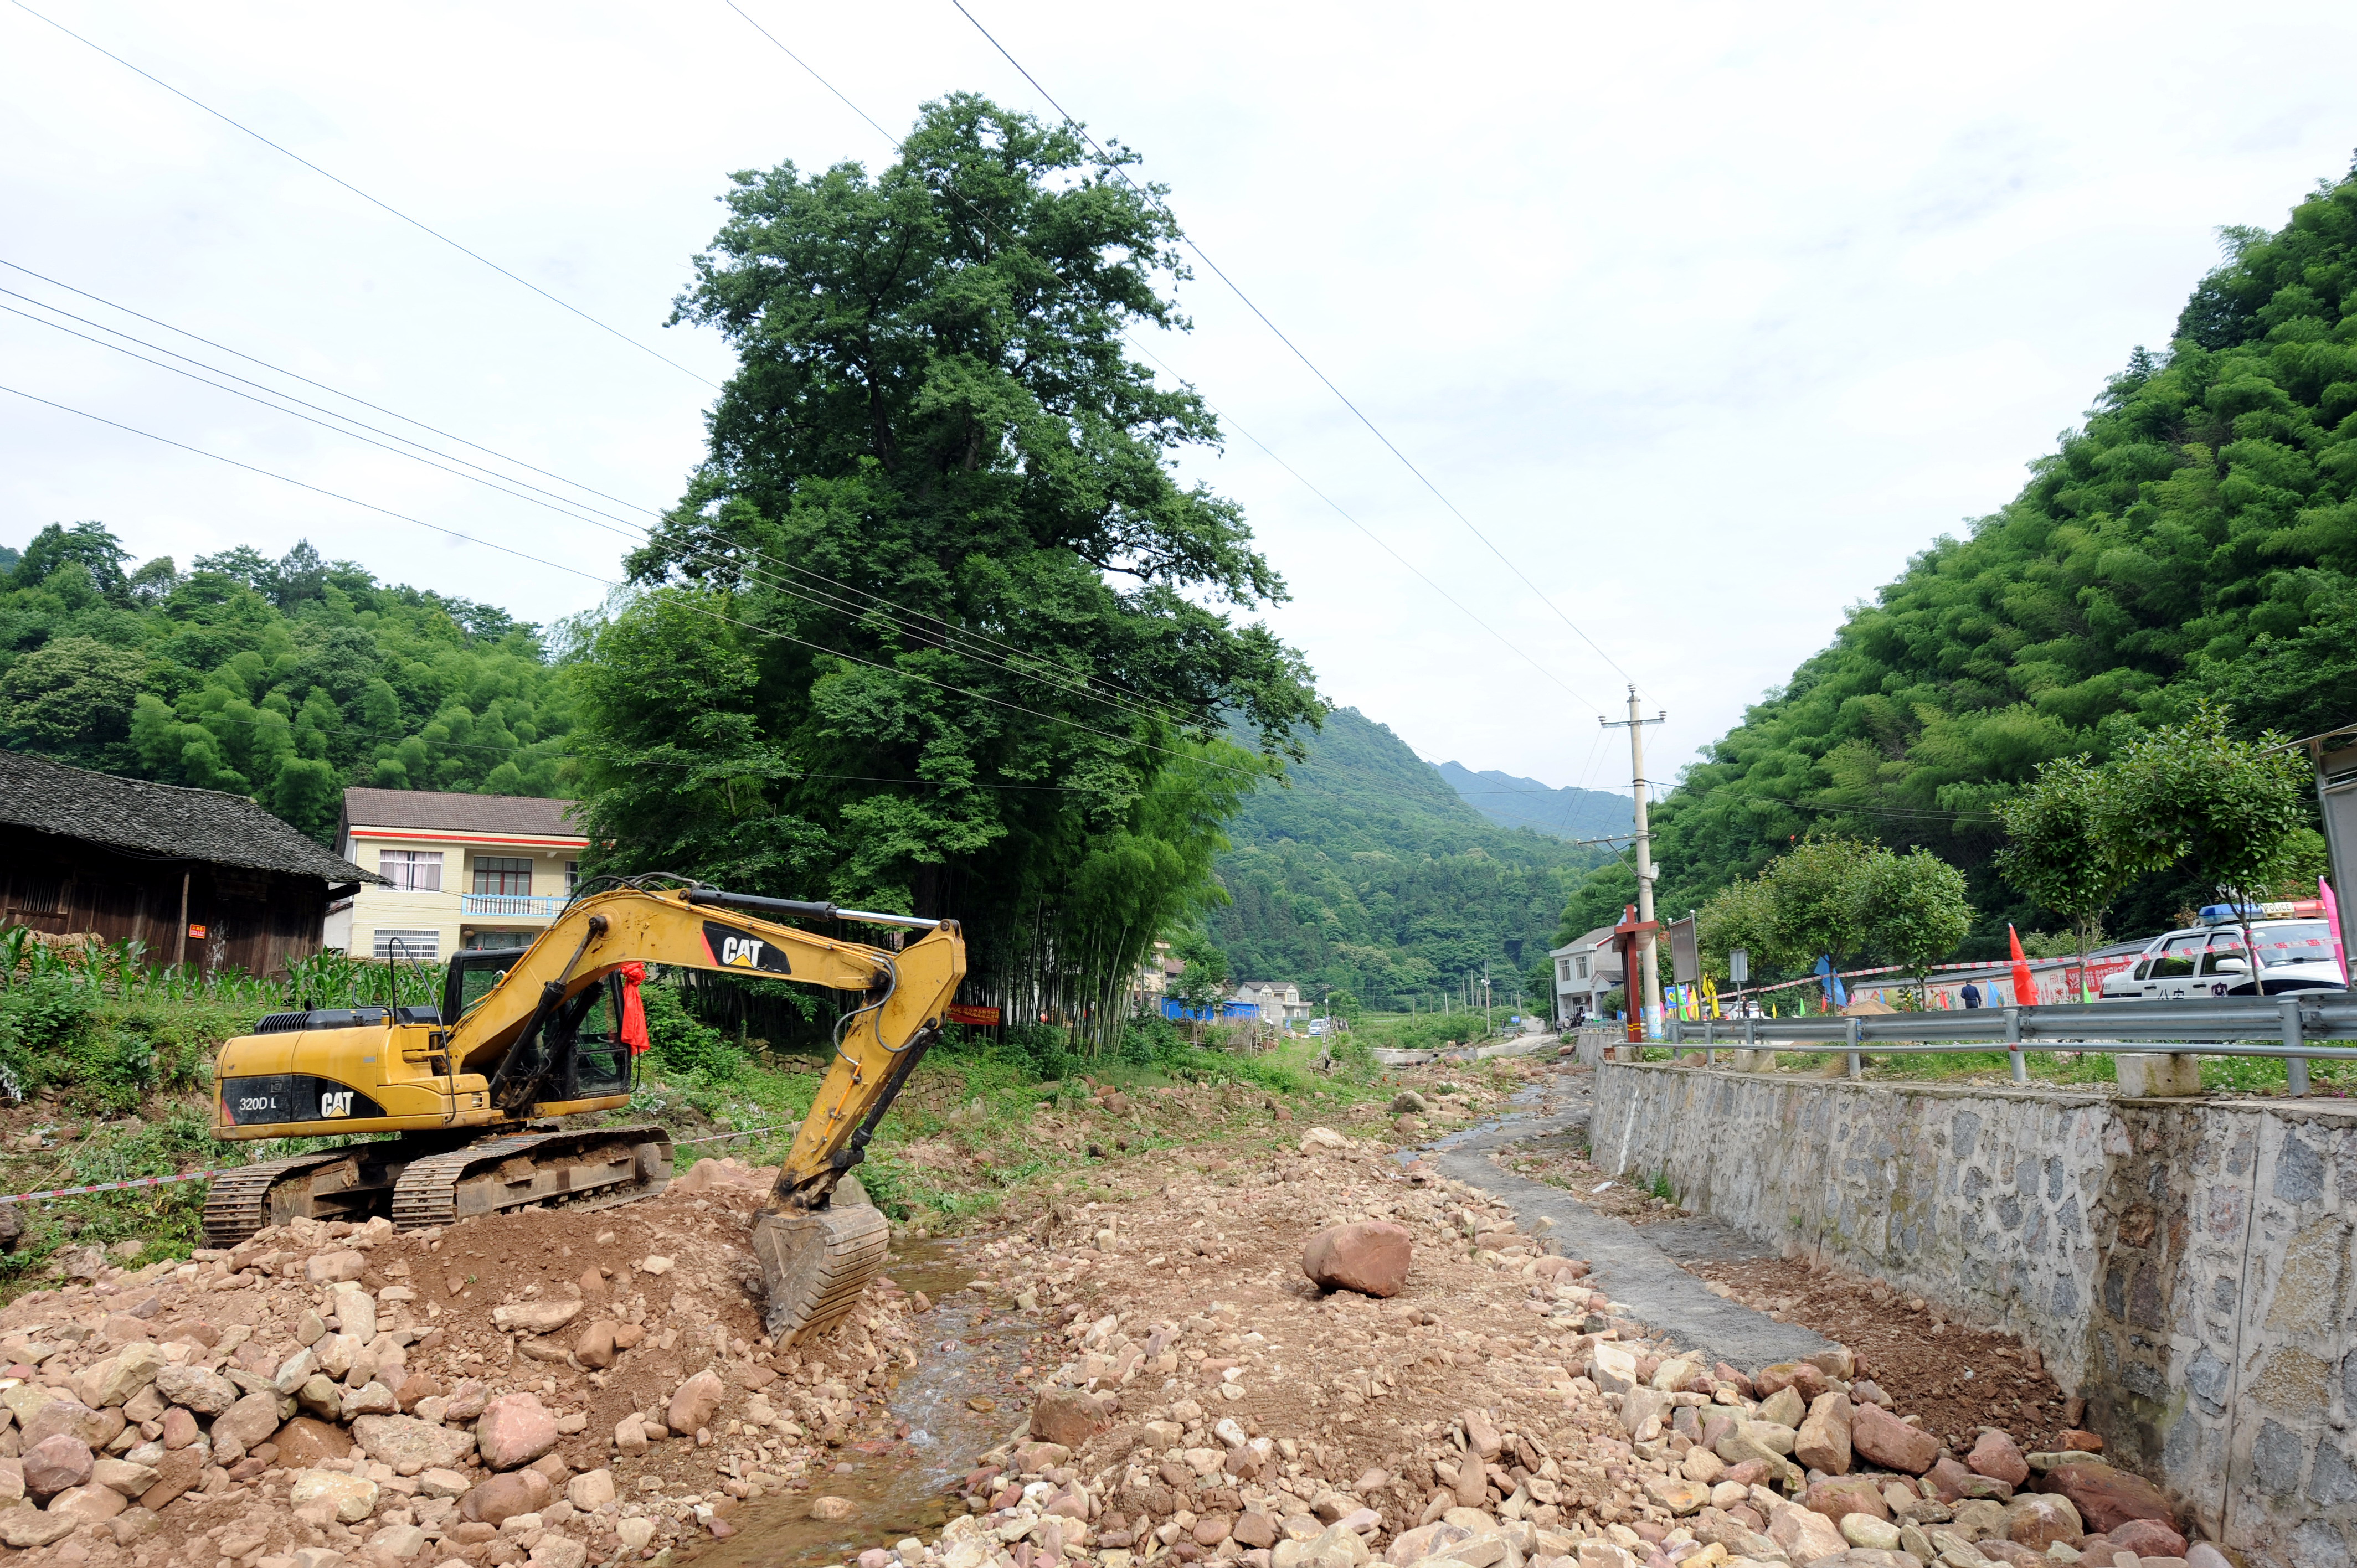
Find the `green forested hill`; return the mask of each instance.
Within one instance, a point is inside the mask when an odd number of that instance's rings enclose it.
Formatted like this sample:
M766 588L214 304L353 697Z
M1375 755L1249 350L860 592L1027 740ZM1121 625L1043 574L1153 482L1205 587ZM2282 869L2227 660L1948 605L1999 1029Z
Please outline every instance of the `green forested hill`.
M1437 765L1442 779L1484 818L1510 829L1527 826L1544 834L1573 841L1629 832L1632 822L1631 799L1607 791L1570 787L1550 788L1541 781L1494 770L1474 770L1449 760Z
M1386 727L1346 708L1330 715L1286 788L1263 787L1227 827L1235 847L1218 860L1217 872L1234 902L1211 916L1212 933L1227 953L1232 976L1348 988L1372 1004L1443 992L1490 962L1502 1001L1513 978L1544 951L1567 891L1598 855L1527 830L1507 830L1481 817Z
M346 785L554 795L572 719L565 689L533 629L493 607L380 582L350 562L327 563L306 542L274 563L247 547L198 559L187 573L162 556L127 571L128 554L100 523L47 527L0 571L0 746L118 774L252 795L284 819L324 840L333 828Z
M2127 730L2175 718L2203 695L2225 700L2246 734L2271 726L2298 736L2357 718L2357 176L2319 188L2279 231L2224 231L2229 258L2196 287L2166 351L2136 350L2060 449L2035 461L2023 491L1961 538L1937 538L1695 767L1655 814L1663 909L1683 911L1814 827L1928 846L1967 868L1982 921L1967 951L1993 951L2009 918L2028 928L2043 918L1996 879L1988 859L1998 840L1986 810L2050 757L2109 751ZM2155 929L2194 892L2164 876L2134 892L2113 915L2115 931ZM1630 875L1615 865L1572 902L1566 928L1619 906Z

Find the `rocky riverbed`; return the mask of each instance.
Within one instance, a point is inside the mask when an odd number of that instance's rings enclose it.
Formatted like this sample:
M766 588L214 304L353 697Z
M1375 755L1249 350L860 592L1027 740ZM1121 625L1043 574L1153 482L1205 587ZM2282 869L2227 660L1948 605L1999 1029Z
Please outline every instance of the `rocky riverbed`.
M1012 1322L1002 1394L969 1402L998 1424L942 1496L941 1526L845 1552L863 1568L1130 1568L1212 1561L1249 1568L1705 1568L1747 1562L1882 1568L1918 1563L2224 1561L2179 1537L2166 1498L2101 1462L2094 1438L2067 1431L2043 1449L1998 1429L1937 1433L1891 1398L1851 1347L1748 1370L1706 1359L1593 1288L1589 1269L1483 1190L1321 1126L1275 1147L1109 1162L1100 1182L967 1241L959 1322ZM748 1232L767 1176L707 1162L659 1198L607 1211L511 1213L426 1232L296 1222L221 1255L127 1273L91 1262L81 1281L22 1297L0 1316L0 1541L28 1563L264 1567L810 1562L813 1523L861 1517L838 1468L911 1438L888 1403L899 1379L919 1378L939 1316L924 1294L879 1279L854 1317L823 1337L783 1348L763 1340ZM1407 1261L1394 1294L1320 1289L1303 1272L1309 1239L1343 1224L1398 1231ZM1390 1289L1392 1251L1338 1252L1329 1239L1320 1269Z

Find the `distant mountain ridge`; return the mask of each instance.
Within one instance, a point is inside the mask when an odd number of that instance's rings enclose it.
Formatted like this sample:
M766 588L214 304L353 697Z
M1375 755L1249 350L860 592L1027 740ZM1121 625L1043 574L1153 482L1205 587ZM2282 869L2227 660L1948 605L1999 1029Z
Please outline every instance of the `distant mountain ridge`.
M1488 819L1510 829L1526 827L1538 832L1569 840L1583 840L1631 832L1631 801L1612 792L1570 787L1550 788L1539 780L1509 775L1498 770L1474 771L1453 760L1437 765L1437 771L1462 800Z
M1309 740L1309 758L1290 770L1290 785L1256 790L1226 827L1234 847L1217 861L1217 872L1234 901L1211 916L1210 930L1228 954L1231 975L1347 989L1377 1004L1432 999L1489 965L1501 1002L1548 946L1568 889L1606 856L1520 825L1503 825L1477 811L1389 728L1353 709L1340 709Z

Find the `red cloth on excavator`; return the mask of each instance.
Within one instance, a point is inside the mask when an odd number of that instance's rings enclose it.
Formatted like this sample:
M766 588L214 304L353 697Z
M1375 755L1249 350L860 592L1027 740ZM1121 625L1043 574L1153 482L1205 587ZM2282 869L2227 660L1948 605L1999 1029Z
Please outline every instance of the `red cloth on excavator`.
M620 1037L634 1057L649 1050L651 1044L640 991L645 976L645 965L639 961L621 965L619 972L623 981L623 1000Z

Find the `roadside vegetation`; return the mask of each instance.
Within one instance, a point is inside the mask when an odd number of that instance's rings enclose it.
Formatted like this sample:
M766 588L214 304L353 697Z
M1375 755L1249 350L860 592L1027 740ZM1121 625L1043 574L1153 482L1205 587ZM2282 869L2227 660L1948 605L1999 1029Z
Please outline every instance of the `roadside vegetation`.
M1254 1049L1249 1029L1211 1027L1199 1044L1167 1020L1132 1020L1116 1048L1090 1056L1060 1026L952 1031L911 1079L857 1172L874 1200L914 1231L939 1233L995 1211L1013 1194L1085 1180L1104 1160L1208 1142L1288 1143L1319 1122L1359 1133L1381 1127L1389 1093L1361 1036L1342 1036L1323 1054L1318 1041L1290 1037ZM212 1138L212 1061L221 1043L282 1008L431 1001L436 973L326 957L299 965L284 980L145 968L132 947L37 940L22 927L0 929L0 1190L16 1193L198 1172L298 1153L336 1140L297 1139L227 1144ZM644 988L651 1041L630 1106L609 1120L660 1122L679 1140L679 1168L722 1155L759 1165L780 1158L820 1085L826 1058L740 1036L700 1020L679 987L659 983ZM186 1256L198 1242L206 1183L192 1181L0 1207L0 1297L44 1275L64 1248L133 1248L143 1260Z

